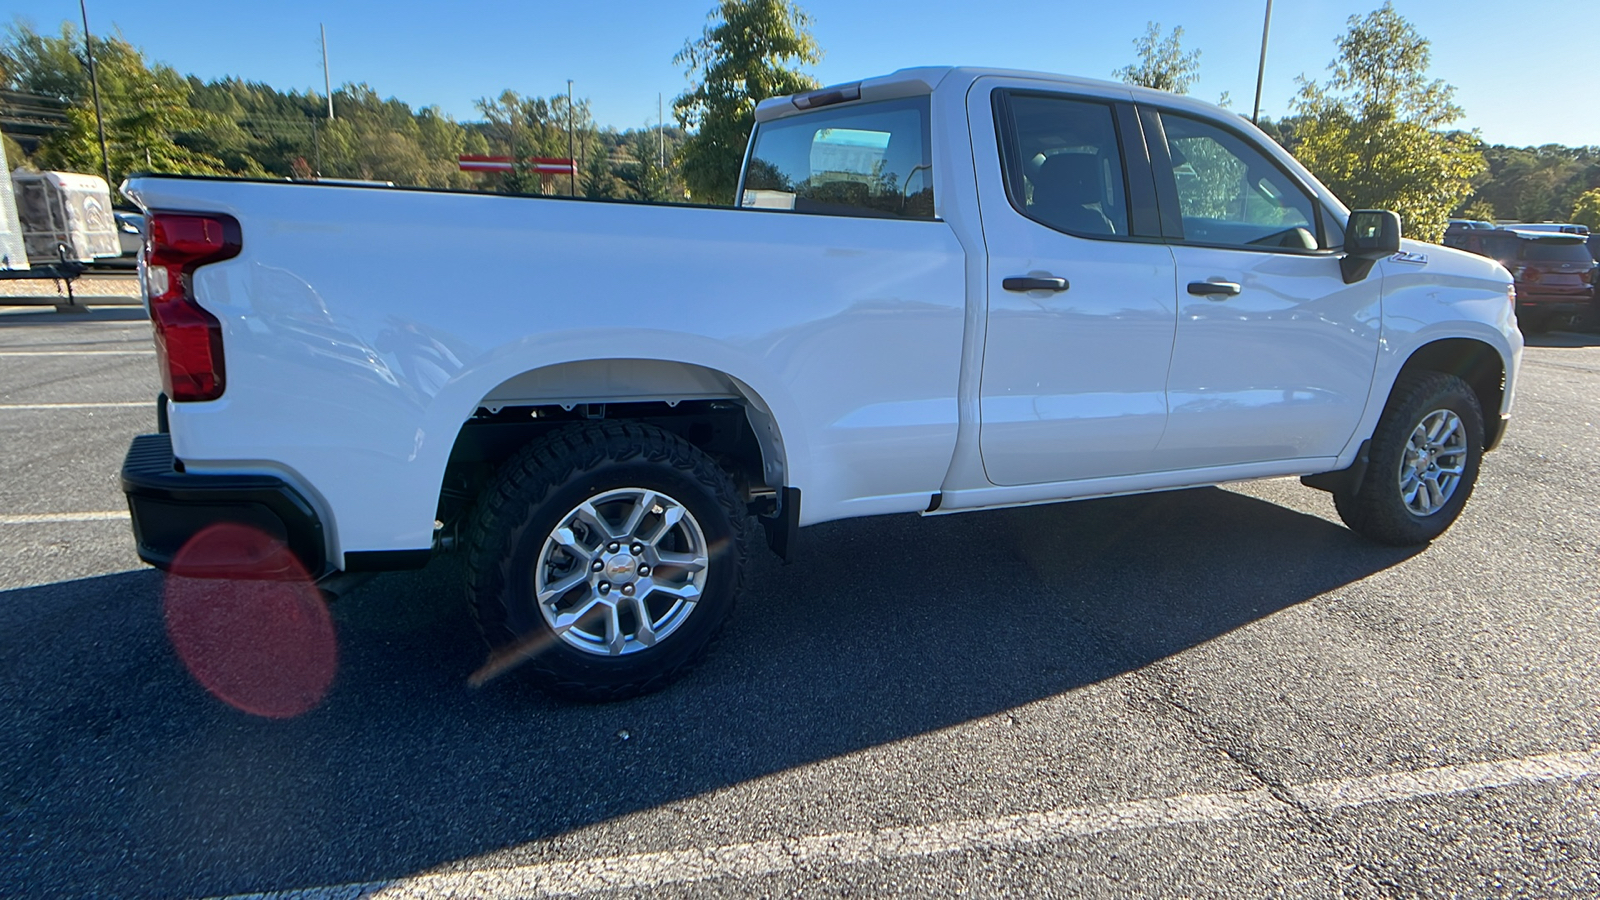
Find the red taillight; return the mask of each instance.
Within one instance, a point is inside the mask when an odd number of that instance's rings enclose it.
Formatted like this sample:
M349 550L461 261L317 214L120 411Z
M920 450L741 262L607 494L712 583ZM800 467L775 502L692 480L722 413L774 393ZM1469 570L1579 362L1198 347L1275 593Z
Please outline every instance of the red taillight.
M225 375L221 326L216 317L196 303L191 275L199 266L237 256L242 243L238 221L227 215L153 212L148 221L148 243L145 256L145 281L165 392L172 401L202 401L218 399L225 389Z
M1520 279L1525 282L1531 284L1538 283L1542 275L1540 270L1531 266L1522 267L1520 274Z

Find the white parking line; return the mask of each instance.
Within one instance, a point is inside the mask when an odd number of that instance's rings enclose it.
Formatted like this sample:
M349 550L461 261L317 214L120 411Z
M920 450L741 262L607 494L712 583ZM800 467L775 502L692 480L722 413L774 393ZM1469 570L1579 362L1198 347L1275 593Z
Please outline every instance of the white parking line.
M156 353L152 348L147 350L23 350L19 351L5 350L0 350L0 357L45 357L68 356L93 356L97 355L114 356L151 356Z
M111 510L68 513L0 515L0 525L52 524L82 522L127 520L131 517L127 510Z
M141 408L153 408L156 404L152 401L144 400L142 401L92 402L0 404L0 411L53 410Z
M390 881L349 884L233 896L221 900L391 900L442 896L495 898L579 895L604 891L648 892L666 885L763 876L810 866L822 867L883 862L981 850L1005 850L1087 836L1176 825L1220 823L1249 818L1288 815L1299 805L1325 811L1527 785L1600 777L1600 750L1593 750L1312 782L1287 788L1292 806L1265 788L1227 793L1191 794L993 818L960 820L925 826L846 832L692 849L404 877Z

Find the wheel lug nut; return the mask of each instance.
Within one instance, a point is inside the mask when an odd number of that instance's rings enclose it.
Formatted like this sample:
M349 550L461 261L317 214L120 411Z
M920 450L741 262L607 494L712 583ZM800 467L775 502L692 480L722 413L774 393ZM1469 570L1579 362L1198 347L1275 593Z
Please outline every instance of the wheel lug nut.
M612 553L616 553L620 549L620 545L615 542L611 542L607 547L607 551Z
M632 596L635 592L634 585L630 583L623 586L621 590L625 596Z
M604 570L604 565L603 561L597 559L592 562L591 569L598 572Z
M599 592L603 595L608 594L611 589L611 584L607 582L601 582L598 587Z
M643 565L638 568L638 575L641 577L649 577L651 569L647 566Z
M636 555L643 554L644 548L642 544L635 542L630 549L632 554Z

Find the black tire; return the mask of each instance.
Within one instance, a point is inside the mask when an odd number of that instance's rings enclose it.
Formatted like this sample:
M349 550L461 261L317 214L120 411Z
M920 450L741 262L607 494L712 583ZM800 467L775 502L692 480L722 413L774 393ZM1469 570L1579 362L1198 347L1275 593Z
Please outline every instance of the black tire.
M517 665L517 672L553 694L589 701L613 701L659 690L686 674L711 650L744 587L754 528L729 476L702 451L677 436L649 425L604 421L565 428L530 443L509 460L481 496L472 530L466 568L467 588L481 631L492 652L486 671ZM579 504L621 488L639 488L662 493L684 508L703 534L708 563L697 586L701 594L679 624L656 643L619 655L599 655L562 639L537 602L534 578L546 542Z
M1365 476L1357 487L1333 491L1337 512L1349 528L1373 541L1394 546L1422 545L1438 537L1455 521L1471 494L1480 466L1484 443L1483 417L1476 394L1462 379L1434 371L1405 374L1396 384L1372 438ZM1449 498L1434 511L1422 516L1408 507L1401 486L1402 469L1413 432L1433 413L1446 410L1458 417L1467 435L1462 470Z

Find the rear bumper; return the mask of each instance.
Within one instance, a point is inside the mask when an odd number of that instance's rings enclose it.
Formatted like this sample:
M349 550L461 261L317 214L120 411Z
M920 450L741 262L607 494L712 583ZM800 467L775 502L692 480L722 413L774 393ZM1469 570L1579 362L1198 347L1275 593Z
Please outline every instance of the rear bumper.
M288 482L274 476L251 474L200 474L183 472L177 467L169 434L148 434L135 437L122 467L121 482L128 501L139 558L160 569L170 570L179 551L196 535L218 523L233 523L252 527L287 546L314 579L329 573L324 528L314 508ZM230 561L219 561L217 575L237 575L237 566ZM204 576L209 572L186 568L185 574ZM257 577L273 577L275 573L261 572Z
M1520 310L1547 312L1577 312L1589 307L1594 299L1595 295L1592 289L1576 289L1571 291L1551 292L1530 292L1518 290L1516 300L1516 307Z

